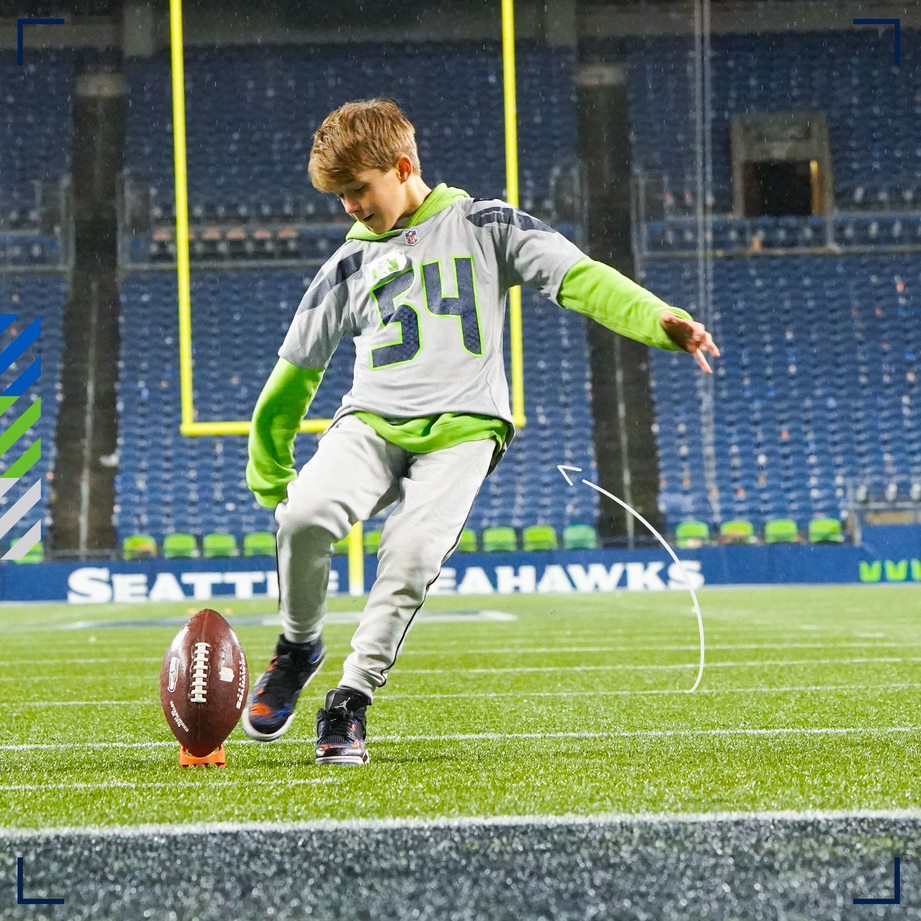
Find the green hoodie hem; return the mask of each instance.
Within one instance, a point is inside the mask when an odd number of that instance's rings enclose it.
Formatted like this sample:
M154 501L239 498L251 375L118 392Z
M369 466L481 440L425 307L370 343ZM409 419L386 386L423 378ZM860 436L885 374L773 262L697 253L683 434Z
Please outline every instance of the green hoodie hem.
M353 414L370 426L380 437L406 451L419 454L426 454L453 447L462 443L490 439L495 439L498 450L503 450L507 444L510 427L508 423L498 418L484 415L445 413L436 416L408 419L388 419L367 411L358 411Z

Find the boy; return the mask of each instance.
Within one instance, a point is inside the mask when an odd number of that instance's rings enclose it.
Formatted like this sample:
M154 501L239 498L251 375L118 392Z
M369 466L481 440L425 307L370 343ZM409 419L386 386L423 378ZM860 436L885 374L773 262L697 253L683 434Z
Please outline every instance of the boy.
M366 765L366 709L394 664L426 592L457 545L482 482L498 463L513 436L502 344L506 291L522 283L618 332L659 348L691 352L703 370L712 374L705 355L720 356L706 328L609 267L591 260L553 228L499 200L478 200L442 184L431 190L422 179L413 126L393 101L376 99L349 103L329 114L315 133L308 174L317 190L335 193L354 222L343 245L316 275L302 300L254 412L249 444L248 484L261 505L276 509L281 633L269 668L256 685L242 721L247 735L266 742L278 738L290 728L298 695L319 669L326 653L321 635L332 543L346 535L355 521L370 518L397 501L382 530L377 575L338 686L330 691L317 715L317 763ZM333 353L345 333L355 336L356 358L353 383L312 459L297 473L294 468L293 440Z

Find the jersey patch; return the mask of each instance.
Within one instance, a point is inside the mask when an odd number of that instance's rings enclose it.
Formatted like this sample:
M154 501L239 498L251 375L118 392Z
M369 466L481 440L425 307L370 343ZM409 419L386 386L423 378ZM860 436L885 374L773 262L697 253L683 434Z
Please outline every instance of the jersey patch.
M364 267L364 279L369 289L377 286L386 279L402 272L407 264L407 257L402 253L397 253L374 260Z

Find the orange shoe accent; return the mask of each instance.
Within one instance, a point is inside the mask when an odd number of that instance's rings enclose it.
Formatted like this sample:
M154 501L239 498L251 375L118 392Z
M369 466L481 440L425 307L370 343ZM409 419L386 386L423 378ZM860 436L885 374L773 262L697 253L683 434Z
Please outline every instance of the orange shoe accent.
M179 763L181 767L204 767L215 766L219 768L226 768L226 759L225 746L222 744L217 750L203 757L198 757L194 756L181 746Z
M255 703L250 709L250 715L257 717L269 716L273 713L268 705L261 703Z

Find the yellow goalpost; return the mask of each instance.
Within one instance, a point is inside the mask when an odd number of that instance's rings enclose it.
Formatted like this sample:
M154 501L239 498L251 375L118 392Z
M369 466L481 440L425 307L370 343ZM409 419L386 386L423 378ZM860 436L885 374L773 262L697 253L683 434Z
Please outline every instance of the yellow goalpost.
M181 421L180 434L187 437L214 436L244 436L250 433L250 420L227 420L197 421L194 403L193 377L191 293L184 62L183 15L182 0L170 0L172 102L173 106L175 194L180 376ZM514 0L501 0L507 199L514 207L519 205L517 111L516 90ZM517 428L525 427L521 290L515 286L509 295L510 317L511 388L513 420ZM363 594L364 566L362 527L359 521L349 536L349 582L351 594ZM331 423L331 419L303 419L300 428L301 433L323 433Z

